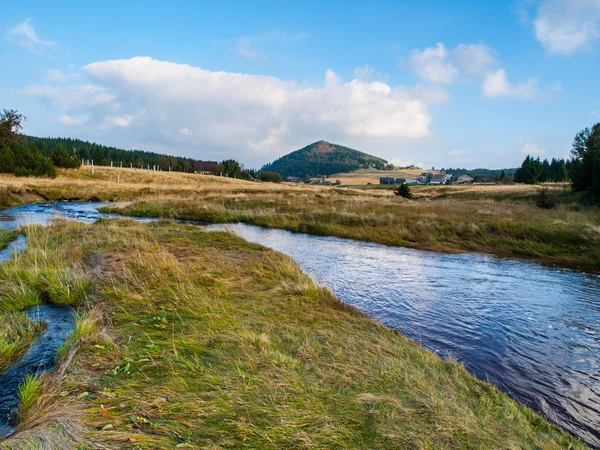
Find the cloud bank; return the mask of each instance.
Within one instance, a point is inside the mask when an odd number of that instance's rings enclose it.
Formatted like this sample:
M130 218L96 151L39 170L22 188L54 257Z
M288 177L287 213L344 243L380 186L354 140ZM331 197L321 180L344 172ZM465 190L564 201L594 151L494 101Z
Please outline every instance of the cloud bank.
M402 86L394 87L382 82L355 78L347 83L332 71L327 71L322 85L311 86L270 76L208 71L201 68L143 57L95 62L84 67L82 77L90 81L85 84L50 84L29 86L26 91L28 96L45 102L57 112L57 117L62 125L76 127L82 132L108 128L122 140L156 143L173 152L201 157L208 151L224 156L236 156L251 164L262 163L319 139L327 139L348 144L366 139L388 144L427 137L430 133L431 117L428 110L428 103L447 101L447 94L441 89L425 89L419 85L411 88Z

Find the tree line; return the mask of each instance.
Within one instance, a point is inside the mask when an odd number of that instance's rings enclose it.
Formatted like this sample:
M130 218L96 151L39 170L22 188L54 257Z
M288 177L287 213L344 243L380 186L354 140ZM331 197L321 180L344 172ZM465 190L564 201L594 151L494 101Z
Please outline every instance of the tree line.
M523 162L521 166L515 173L515 181L530 184L552 181L557 182L571 181L573 191L582 192L595 199L600 201L600 122L590 128L586 128L577 133L572 143L571 158L567 160L554 158L549 162L546 158L542 161L538 158L528 155Z
M520 168L515 171L515 181L528 184L532 184L546 182L565 182L569 180L569 169L571 165L571 161L553 158L550 162L546 159L542 161L538 158L528 155L523 162Z
M5 110L0 115L0 172L14 174L18 176L56 176L56 167L69 168L79 167L83 161L93 163L99 166L117 166L142 168L147 167L155 167L166 170L192 172L194 159L179 157L138 150L125 150L70 138L42 138L22 135L22 123L26 120L25 116L14 110Z
M26 136L24 137L29 145L34 145L47 155L50 155L56 147L60 145L70 156L80 161L93 161L95 165L102 166L110 166L110 165L136 168L153 167L155 166L163 170L167 170L187 172L192 172L194 160L190 158L179 157L139 150L126 150L71 138L45 138Z

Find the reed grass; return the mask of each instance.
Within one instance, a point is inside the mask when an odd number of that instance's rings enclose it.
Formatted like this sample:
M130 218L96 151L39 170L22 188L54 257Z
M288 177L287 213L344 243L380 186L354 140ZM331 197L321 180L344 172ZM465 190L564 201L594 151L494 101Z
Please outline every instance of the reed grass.
M592 270L600 269L600 256L596 250L600 244L600 207L586 204L564 184L547 184L549 195L559 206L549 211L535 206L540 186L512 185L461 185L412 187L414 198L410 200L397 198L390 189L382 189L377 185L348 188L251 182L214 176L102 167L92 174L90 166L77 169L60 169L56 179L24 178L0 175L0 204L52 200L135 201L133 205L115 210L124 214L197 220L209 222L240 222L324 235L330 235L421 249L450 252L479 251L504 256L531 258L547 263Z
M29 410L38 400L42 392L42 383L40 377L36 375L31 375L27 374L19 386L18 390L20 402L19 415L22 416L26 415Z
M17 235L14 231L2 229L0 229L0 250L3 250L8 247L9 244L15 239L16 239Z
M59 222L46 230L44 238L32 239L23 259L35 263L34 254L62 267L85 267L93 255L103 254L103 272L91 280L94 287L93 304L103 312L89 322L79 321L80 348L51 404L53 411L65 411L61 420L70 418L86 441L76 446L66 432L56 436L64 447L118 448L470 448L581 449L585 445L487 383L478 380L453 360L444 360L400 334L391 331L339 301L329 290L315 284L291 259L229 233L210 233L193 226L162 222L143 224L122 220L104 220L92 225ZM11 442L47 442L35 431L48 428L40 418L0 445L9 448Z
M29 319L25 313L20 312L16 313L0 314L0 372L15 362L24 354L26 350L41 332L44 327L40 324Z
M597 207L583 208L577 203L562 203L554 211L535 208L534 196L505 200L486 198L467 199L463 190L453 190L460 198L441 196L432 190L423 191L416 200L401 199L391 195L373 197L339 189L331 189L327 194L285 193L256 193L235 196L216 195L193 199L158 199L135 202L124 206L107 207L102 210L132 216L155 217L192 220L215 223L240 222L320 235L330 235L392 245L446 252L479 251L505 256L533 258L543 262L596 270L600 268L600 211ZM471 192L476 197L482 194ZM516 195L512 189L510 195Z

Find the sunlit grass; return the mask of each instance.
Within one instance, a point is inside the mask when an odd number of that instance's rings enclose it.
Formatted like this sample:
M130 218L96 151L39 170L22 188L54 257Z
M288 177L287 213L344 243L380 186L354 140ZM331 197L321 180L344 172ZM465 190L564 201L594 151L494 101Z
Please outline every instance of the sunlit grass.
M42 331L44 327L40 324L29 319L25 313L9 313L5 314L0 314L0 373L10 365L18 360L29 346Z
M17 234L14 232L9 230L1 229L0 230L0 250L2 250L6 248L15 238L16 240Z
M460 364L444 360L341 303L330 291L313 283L291 259L228 233L208 233L196 227L167 223L139 224L121 220L88 225L61 223L47 229L44 239L32 239L31 254L46 253L45 259L84 271L92 261L104 260L101 274L91 279L96 294L84 304L70 345L79 344L79 351L55 396L41 409L46 393L36 405L36 414L30 413L16 436L5 442L40 442L84 436L87 443L112 448L228 448L492 448L496 447L542 449L585 448L580 442L491 386L474 378ZM40 430L55 429L57 423L74 423L69 432L46 437Z
M562 203L555 210L541 210L534 203L537 188L525 186L522 190L498 188L501 195L509 195L504 199L485 198L479 195L492 195L495 191L476 186L472 192L463 187L446 191L440 188L422 190L416 200L399 199L392 194L372 196L341 189L331 189L325 194L318 194L275 192L250 193L233 197L225 194L208 196L196 199L161 199L141 201L121 207L107 207L105 211L119 212L126 215L183 219L214 223L240 222L320 235L329 235L375 242L385 244L448 252L465 251L483 251L501 255L534 258L551 263L600 267L600 211L597 207L583 208L579 203Z
M18 388L20 404L19 409L19 414L22 416L26 414L39 398L42 392L42 384L39 376L31 375L26 375Z

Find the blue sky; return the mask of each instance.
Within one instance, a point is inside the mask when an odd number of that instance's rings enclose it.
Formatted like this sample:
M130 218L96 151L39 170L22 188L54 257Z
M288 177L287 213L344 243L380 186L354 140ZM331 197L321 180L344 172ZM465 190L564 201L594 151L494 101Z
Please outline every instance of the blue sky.
M573 136L580 129L600 121L600 0L526 0L489 2L462 1L382 2L262 2L134 1L72 2L22 1L4 5L0 21L0 108L17 109L28 117L24 131L31 135L76 137L126 148L139 148L205 159L235 158L252 168L317 140L328 140L380 156L398 164L417 164L427 167L517 167L527 153L548 157L567 157Z

